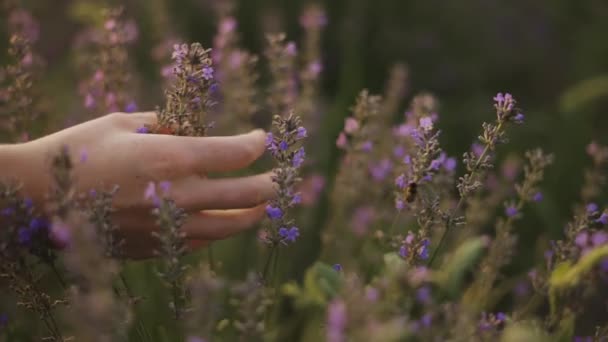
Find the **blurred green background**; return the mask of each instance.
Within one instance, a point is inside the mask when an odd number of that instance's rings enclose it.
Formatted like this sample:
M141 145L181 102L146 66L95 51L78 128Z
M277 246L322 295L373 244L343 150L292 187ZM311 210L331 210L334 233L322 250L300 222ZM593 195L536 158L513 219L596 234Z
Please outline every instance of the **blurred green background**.
M584 146L592 140L606 141L608 92L608 2L601 0L571 1L567 0L511 1L481 0L444 1L364 0L316 1L326 8L329 20L323 36L323 97L326 104L322 126L329 142L333 141L358 91L365 87L374 92L382 92L390 66L397 62L406 62L410 69L410 95L424 89L435 93L441 101L442 144L449 154L458 156L469 146L480 130L481 122L492 118L491 97L498 91L512 92L526 112L526 125L512 136L512 149L519 151L538 145L556 154L556 163L549 173L545 191L547 199L533 216L539 224L558 234L581 184L583 167L588 161L584 154ZM188 40L211 46L217 21L211 0L131 0L112 2L126 5L127 15L136 18L139 28L139 38L132 53L144 90L139 99L143 108L152 108L162 102L157 64L153 63L150 52L169 29ZM49 65L42 81L48 97L55 99L51 107L59 117L78 101L76 69L73 65L75 52L72 47L75 33L82 29L82 24L72 18L74 1L56 0L52 1L22 1L40 22L41 35L37 48ZM297 41L302 32L297 19L308 1L298 0L237 0L237 15L243 46L261 54L264 42L264 30L270 27L285 30L289 38ZM320 167L330 176L335 170L339 154L329 143ZM2 51L6 51L6 39L2 39Z
M381 94L391 66L397 62L406 62L410 71L410 95L423 90L432 92L439 97L443 148L451 155L460 156L480 133L482 121L493 120L492 97L498 92L510 92L517 98L526 115L526 124L513 132L509 151L521 152L537 145L556 155L556 162L549 170L543 186L545 201L530 210L518 232L523 235L514 268L525 269L535 252L535 238L542 234L558 237L571 213L571 205L577 200L585 166L590 162L584 153L586 144L594 140L608 144L608 2L604 0L522 0L500 1L496 0L424 1L402 0L329 0L316 2L326 7L329 23L323 35L323 55L324 71L322 79L324 109L321 126L327 143L321 154L319 170L331 180L337 168L340 154L332 145L359 90L365 88ZM217 22L211 0L131 0L114 2L126 4L128 16L136 18L139 28L139 38L132 50L143 91L139 100L144 109L163 103L158 68L149 52L169 29L189 41L199 41L205 46L211 46ZM46 1L23 1L39 20L42 29L38 49L49 65L42 85L53 102L54 115L62 116L79 101L77 89L78 80L73 63L75 52L72 47L74 36L83 26L70 15L72 1L60 0ZM286 31L289 39L298 40L302 33L297 19L308 1L298 0L237 0L237 17L243 45L258 54L262 54L265 28L278 28ZM293 276L297 276L318 256L319 234L328 209L326 197L313 215L303 242L287 253L294 256ZM247 253L237 255L224 247L226 263L243 266L237 274L246 269ZM2 51L6 50L6 39L2 39Z
M410 95L423 90L432 92L439 97L443 148L451 155L460 156L478 135L482 121L492 119L491 97L498 91L512 92L526 113L526 125L512 133L510 150L522 152L529 147L540 146L556 154L556 163L549 171L545 185L546 199L528 219L530 227L542 226L544 231L559 235L582 181L583 168L590 162L584 153L584 146L592 140L607 142L605 131L608 124L608 52L608 3L603 0L571 1L567 0L511 1L481 0L442 1L366 0L314 1L326 8L329 21L322 38L324 71L322 78L324 109L322 127L328 143L321 154L320 169L330 180L337 167L339 154L332 144L358 91L364 87L381 94L392 64L405 61L410 69ZM128 0L96 2L126 5L127 16L136 18L140 37L131 51L143 91L138 99L142 108L149 109L163 102L158 65L152 60L150 51L170 30L185 39L211 46L217 23L214 7L223 0ZM83 26L73 16L76 2L67 0L39 1L22 1L40 22L41 36L37 47L49 66L42 82L56 115L62 116L79 101L73 47L74 36ZM261 55L266 29L284 30L290 39L298 41L302 33L297 19L308 1L300 0L236 0L236 13L243 46ZM321 205L317 225L321 228L325 209ZM523 229L523 233L538 234L540 229Z

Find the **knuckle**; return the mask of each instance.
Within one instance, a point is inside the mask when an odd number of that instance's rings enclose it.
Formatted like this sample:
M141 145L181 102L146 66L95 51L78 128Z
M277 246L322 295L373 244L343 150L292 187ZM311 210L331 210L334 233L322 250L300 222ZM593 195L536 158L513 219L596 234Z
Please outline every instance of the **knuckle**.
M167 149L161 148L153 151L149 151L146 160L148 161L146 166L151 174L152 178L160 180L165 180L172 179L184 169L185 162L182 153L176 153Z

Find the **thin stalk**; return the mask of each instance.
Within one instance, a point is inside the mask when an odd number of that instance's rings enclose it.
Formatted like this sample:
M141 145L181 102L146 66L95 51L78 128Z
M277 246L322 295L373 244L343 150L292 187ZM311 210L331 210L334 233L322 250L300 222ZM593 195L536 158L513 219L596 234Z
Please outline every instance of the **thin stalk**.
M211 243L208 247L208 259L210 271L213 273L215 273L215 264L213 251Z
M431 267L433 262L437 255L440 248L441 248L452 225L453 220L456 214L461 208L465 201L465 198L461 196L456 206L452 211L449 216L446 220L446 225L438 244L433 252L432 256L429 260L428 267ZM485 148L477 160L474 167L471 171L471 178L473 178L481 165L482 161L490 149L490 145L486 144ZM495 130L500 131L504 122L500 122Z
M173 307L175 315L175 319L179 321L180 315L180 310L178 300L179 302L179 288L177 282L175 282L175 281L171 283L172 291L173 303Z
M127 295L132 305L135 306L135 298L133 292L124 275L123 272L119 272L119 277ZM140 337L141 339L142 332L149 335L149 333L147 330L146 326L140 321L138 321L137 326L137 330Z
M275 246L274 243L270 249L268 256L263 269L262 275L262 279L265 284L266 284L269 267L273 256L274 256L275 250Z
M55 263L51 263L50 265L53 273L57 279L63 289L66 289L66 285L67 286L64 280L54 264Z
M53 314L52 313L50 308L47 308L47 314L50 319L51 324L53 327L59 342L60 341L63 342L64 340L62 335L59 329L56 321Z

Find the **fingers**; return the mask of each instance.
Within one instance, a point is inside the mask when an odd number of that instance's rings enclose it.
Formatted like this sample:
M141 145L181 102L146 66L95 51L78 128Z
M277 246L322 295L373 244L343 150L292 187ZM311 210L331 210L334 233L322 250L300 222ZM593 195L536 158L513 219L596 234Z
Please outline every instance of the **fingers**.
M247 209L217 210L211 210L199 212L188 217L188 218L181 230L186 234L186 238L193 241L190 242L191 248L196 248L207 244L209 240L217 240L224 239L248 229L252 227L264 217L264 206L262 205L256 207Z
M221 209L248 208L256 206L266 202L276 196L275 186L272 180L272 173L266 173L253 176L233 178L213 179L204 179L197 177L191 177L174 183L171 189L170 195L175 201L178 206L189 211L193 211L207 209Z
M183 168L185 172L204 174L211 172L226 172L245 168L259 158L265 152L265 133L261 130L255 130L246 134L222 137L189 137L162 135L148 135L144 136L146 145L154 153L149 157L168 156L175 162L170 166Z
M211 210L194 213L188 216L181 230L185 235L187 247L191 251L207 246L211 241L224 239L252 227L264 217L264 204L253 208L225 210ZM156 251L160 249L159 240L151 232L159 230L151 216L147 216L136 219L129 218L121 223L126 230L121 233L125 243L123 247L127 257L137 259L154 256Z

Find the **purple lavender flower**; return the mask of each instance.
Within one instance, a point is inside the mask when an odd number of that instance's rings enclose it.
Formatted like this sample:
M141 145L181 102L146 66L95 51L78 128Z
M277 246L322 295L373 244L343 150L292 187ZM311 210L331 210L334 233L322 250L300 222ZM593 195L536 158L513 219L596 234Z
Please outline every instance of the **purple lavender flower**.
M576 336L573 338L573 342L592 342L594 341L593 337L589 336Z
M149 182L144 193L144 199L149 200L154 198L155 196L156 198L156 188L154 183L153 182Z
M596 212L598 210L598 206L597 204L592 202L587 205L586 208L588 214L592 214Z
M601 224L604 225L608 224L608 213L605 212L601 214L601 215L597 220L596 218L596 222Z
M297 47L295 43L293 42L288 42L285 48L285 52L290 56L296 56L297 52Z
M472 152L478 157L480 157L485 149L484 146L478 143L473 143L471 147Z
M432 118L428 117L421 117L419 121L419 125L423 130L427 131L427 132L432 130L433 128L433 122Z
M373 143L370 141L365 141L361 146L361 150L365 152L371 152L373 148Z
M167 196L170 190L171 184L169 181L161 181L159 184L159 186L165 196Z
M297 150L293 157L292 165L294 168L298 168L303 164L305 157L305 151L303 147L301 147L301 148Z
M514 118L513 117L514 122L518 124L522 124L524 122L524 118L525 118L524 114L520 113L516 114Z
M299 127L298 126L297 131L296 139L303 139L307 137L307 131L305 127Z
M419 302L423 304L427 304L430 303L431 299L431 290L429 286L423 286L416 291L416 298Z
M411 164L411 157L408 153L408 155L405 155L403 158L404 165L405 164L409 164L407 165Z
M29 246L31 245L33 232L29 227L20 227L18 231L18 241L20 245L25 246Z
M138 128L137 127L136 133L145 134L149 132L149 130L146 126L142 126Z
M418 257L421 259L425 260L429 258L429 249L430 241L427 239L426 239L422 241L422 246L419 248L418 253Z
M387 157L386 159L382 159L379 163L376 163L370 166L370 171L371 175L374 180L379 182L384 180L390 173L392 169L392 162Z
M281 151L285 151L289 148L289 144L285 141L281 141L278 146Z
M396 199L395 202L395 208L400 211L404 209L405 207L405 203L404 201L400 199Z
M442 164L442 161L438 159L434 159L436 160L432 160L430 164L429 169L435 171L439 170Z
M339 272L343 270L342 266L340 265L342 264L335 264L331 267L336 271Z
M426 328L430 327L432 323L432 314L430 313L426 313L428 314L423 315L421 319L420 320L421 325Z
M283 242L287 241L288 242L295 242L299 235L299 229L295 226L288 229L283 227L279 229L278 233L281 238L282 236Z
M346 315L346 305L342 300L336 299L331 302L328 307L327 320L327 328L326 332L327 342L345 342L346 340L344 335L344 331L346 327L347 320Z
M267 235L265 241L274 247L279 243L295 242L299 234L298 228L293 225L293 221L288 218L287 212L289 208L303 201L302 194L296 191L296 186L299 181L298 170L305 161L305 147L297 147L298 142L307 136L307 130L300 125L300 118L291 113L287 116L275 116L273 122L276 132L267 134L266 141L267 149L271 152L278 164L274 171L273 182L278 186L279 198L271 201L266 207L267 216L273 221L266 231Z
M137 105L134 101L130 101L125 107L125 109L124 109L126 113L132 113L136 111L137 111Z
M397 185L400 189L404 189L406 185L405 175L404 174L400 174L395 180L395 185Z
M213 79L213 77L214 69L211 67L204 67L202 70L202 76L205 80L209 80Z
M405 150L403 146L396 146L393 150L393 154L395 157L400 158L404 156L405 152Z
M301 203L302 201L302 195L301 193L297 193L295 194L294 194L291 200L290 205L296 205Z
M582 231L578 233L575 238L575 243L578 247L582 248L586 248L588 244L589 239L589 235L587 231Z
M376 212L373 207L369 206L361 206L356 209L351 221L352 229L356 235L361 236L365 235L367 232L371 223L372 223L375 216L376 216Z
M0 215L7 217L11 216L15 213L15 209L11 207L5 207L7 208L3 208L0 212Z
M358 122L355 118L349 117L345 119L344 132L347 134L352 134L358 131L359 127L360 127Z
M542 192L536 192L533 196L532 200L535 202L541 202L543 200L543 196Z
M495 107L499 116L502 117L511 113L514 108L515 104L515 100L511 94L507 93L503 95L502 93L498 93L494 98L495 103Z
M596 247L601 246L607 243L608 241L608 233L604 231L598 231L593 234L591 239L592 245Z
M516 206L512 205L508 205L505 210L505 214L509 217L513 217L519 214L519 212Z
M277 220L283 217L283 213L281 209L277 207L273 207L272 205L267 205L266 208L266 212L268 216L271 220Z
M409 256L409 248L404 245L400 247L399 251L399 255L403 258L405 259L406 258Z
M449 172L452 172L456 170L457 164L456 158L450 157L451 158L447 158L443 165L445 170Z

